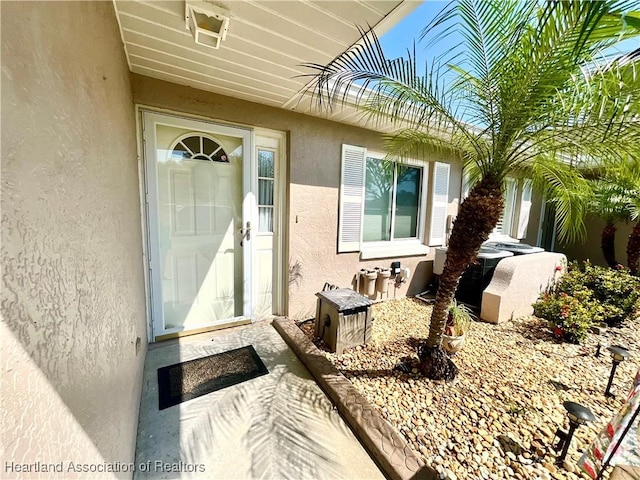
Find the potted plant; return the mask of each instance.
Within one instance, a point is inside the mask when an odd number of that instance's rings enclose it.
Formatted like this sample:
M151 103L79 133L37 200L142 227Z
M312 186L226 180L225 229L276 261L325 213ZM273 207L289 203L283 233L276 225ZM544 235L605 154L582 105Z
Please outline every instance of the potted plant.
M464 305L458 304L454 301L450 305L442 342L442 346L444 350L451 354L458 352L464 346L466 333L469 329L471 324L471 314L468 308Z

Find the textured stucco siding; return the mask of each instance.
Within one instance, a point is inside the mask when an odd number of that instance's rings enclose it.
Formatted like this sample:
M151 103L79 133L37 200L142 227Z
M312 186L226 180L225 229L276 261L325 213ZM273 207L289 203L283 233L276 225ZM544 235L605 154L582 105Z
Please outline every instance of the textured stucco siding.
M370 130L359 128L203 91L133 74L132 81L134 101L142 105L205 117L219 121L283 131L288 133L288 217L285 221L288 244L287 258L289 266L300 265L300 277L291 278L288 295L288 312L279 312L296 319L315 316L315 293L321 290L326 281L344 287L351 286L357 271L362 268L389 267L392 260L398 260L411 269L413 278L396 291L398 297L424 290L431 276L434 249L428 255L361 261L358 253L337 253L337 240L341 150L343 143L362 146L379 152L382 148L380 135ZM461 164L454 161L450 178L449 213L456 213L460 194ZM453 161L435 154L429 161ZM393 298L393 287L389 296Z
M135 121L129 75L112 2L1 2L2 76L2 143L1 147L2 189L2 334L1 376L3 457L0 478L13 477L5 462L28 464L64 462L61 474L21 474L23 478L73 478L68 462L99 464L106 462L133 462L143 363L146 346L145 303ZM81 473L76 476L95 478L112 474ZM130 479L130 472L115 475Z
M549 252L542 252L534 254L513 256L500 260L494 272L490 283L482 294L481 319L493 323L498 323L522 317L534 313L532 305L542 292L550 288L567 270L567 260L564 254Z
M569 260L576 260L581 261L588 260L593 264L603 266L607 266L601 247L601 234L605 224L604 220L593 215L588 215L585 220L587 235L584 241L567 244L558 243L556 251L565 253ZM632 223L619 222L615 224L616 228L615 241L615 256L617 261L623 265L627 265L627 255L626 251L628 240L634 225L633 221Z

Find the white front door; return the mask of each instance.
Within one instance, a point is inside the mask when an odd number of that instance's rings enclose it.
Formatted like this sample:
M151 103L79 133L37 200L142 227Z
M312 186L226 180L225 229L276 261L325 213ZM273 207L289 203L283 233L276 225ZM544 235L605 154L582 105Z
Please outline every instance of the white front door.
M252 283L253 238L257 217L256 188L257 179L251 134L249 130L148 112L143 113L143 135L145 150L152 301L153 337L169 334L203 329L251 317L253 312Z

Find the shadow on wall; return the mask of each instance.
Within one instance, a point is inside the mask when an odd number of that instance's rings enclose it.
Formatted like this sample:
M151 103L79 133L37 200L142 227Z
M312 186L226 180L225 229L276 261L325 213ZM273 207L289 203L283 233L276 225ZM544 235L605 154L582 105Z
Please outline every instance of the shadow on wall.
M411 277L406 296L414 296L426 290L430 282L433 275L433 261L422 261L417 264L416 270Z
M592 215L585 218L585 222L587 226L587 237L586 242L565 244L559 243L556 246L555 251L566 255L569 261L582 261L589 260L592 264L605 267L608 266L604 258L600 243L602 230L605 226L605 221ZM627 265L627 256L626 251L628 239L634 225L631 221L630 223L619 222L615 224L616 228L615 239L615 255L617 262Z
M294 263L291 259L289 265L289 277L288 282L289 286L295 285L299 287L303 279L302 270L302 265L297 259Z

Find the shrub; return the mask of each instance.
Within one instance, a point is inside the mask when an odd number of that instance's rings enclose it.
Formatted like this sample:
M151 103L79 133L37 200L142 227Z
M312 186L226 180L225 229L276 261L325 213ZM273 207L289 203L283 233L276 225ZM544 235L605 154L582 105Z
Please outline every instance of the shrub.
M572 263L567 274L563 276L554 288L554 292L564 292L581 300L594 301L601 307L597 313L597 322L606 322L609 326L619 324L636 315L640 302L640 281L625 269L614 269L591 265L587 260L580 269L577 263Z
M582 301L575 297L563 292L557 293L544 293L539 300L533 306L535 315L541 318L548 320L563 337L570 342L579 343L585 338L589 328L595 323L593 318L597 318L597 305L591 301Z
M609 325L618 324L637 314L640 297L640 282L624 270L617 270L594 266L586 261L581 269L575 262L571 264L568 271L551 290L543 294L533 306L535 315L549 321L568 341L579 342L584 339L590 326L604 321Z

